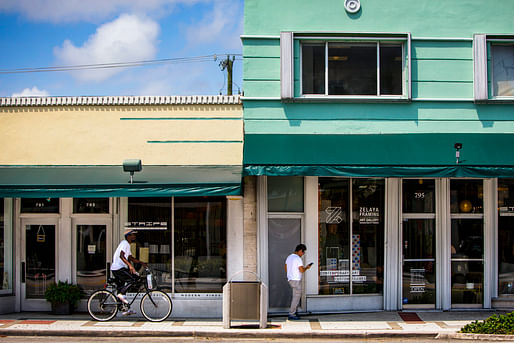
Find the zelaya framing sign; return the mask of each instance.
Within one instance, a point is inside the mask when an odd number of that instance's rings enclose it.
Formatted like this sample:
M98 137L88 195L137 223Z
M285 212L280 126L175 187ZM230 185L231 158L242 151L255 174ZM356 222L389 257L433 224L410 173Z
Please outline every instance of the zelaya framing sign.
M380 223L380 212L378 207L360 207L359 212L359 224L367 225L378 224Z

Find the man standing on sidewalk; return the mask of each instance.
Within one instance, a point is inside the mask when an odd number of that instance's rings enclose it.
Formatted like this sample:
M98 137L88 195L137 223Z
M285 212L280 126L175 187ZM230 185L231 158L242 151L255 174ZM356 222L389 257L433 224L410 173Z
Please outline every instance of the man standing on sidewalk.
M288 281L292 291L292 295L291 304L288 317L289 320L296 320L300 319L296 314L297 308L299 304L302 292L302 285L301 281L303 273L311 267L312 263L305 267L303 266L303 262L301 258L304 254L306 250L306 246L304 244L300 244L295 248L295 252L288 256L285 263L285 270L287 275Z

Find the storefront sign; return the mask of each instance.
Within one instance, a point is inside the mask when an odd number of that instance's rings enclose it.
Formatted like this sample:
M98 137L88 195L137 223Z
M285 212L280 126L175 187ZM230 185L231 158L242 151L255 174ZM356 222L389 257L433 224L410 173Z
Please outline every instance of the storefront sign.
M327 213L326 222L328 224L338 224L342 222L343 220L342 208L340 207L329 207L325 209L326 215Z
M417 269L411 268L410 271L411 276L410 285L410 293L424 293L426 284L425 283L425 269L423 268L415 268Z
M504 206L506 207L501 207L499 208L500 216L514 216L514 206Z
M125 224L125 228L128 229L141 230L139 231L146 230L167 230L167 222L128 222Z
M327 270L323 271L320 271L320 276L348 276L349 274L349 270ZM360 275L360 270L352 270L352 275Z
M380 215L379 208L375 207L360 207L359 214L359 224L364 225L375 225L380 223Z
M352 276L352 281L355 282L365 282L367 278L366 276ZM349 282L349 276L342 276L340 277L334 277L334 282Z

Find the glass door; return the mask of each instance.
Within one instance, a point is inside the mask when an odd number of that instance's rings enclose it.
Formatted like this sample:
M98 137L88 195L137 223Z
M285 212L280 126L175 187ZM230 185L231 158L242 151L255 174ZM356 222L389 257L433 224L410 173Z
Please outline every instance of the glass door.
M53 220L22 220L22 252L21 287L22 296L21 311L42 311L50 309L50 304L44 298L46 288L56 280L56 233L57 223Z
M111 258L110 239L108 243L107 236L110 231L107 224L74 224L75 231L74 246L75 248L74 281L82 290L83 297L87 298L93 291L102 288L107 279L107 265Z
M290 254L294 252L296 246L301 243L301 236L302 218L271 218L268 219L268 264L269 286L269 308L273 311L284 311L289 309L291 298L291 292L284 269L285 261Z
M402 235L402 270L402 304L403 309L415 308L434 309L436 305L436 260L435 191L435 180L427 179L417 179L415 180L403 180L402 187L403 216Z
M452 308L474 308L483 306L484 256L484 232L483 197L483 180L450 180L450 189L451 229L451 298Z

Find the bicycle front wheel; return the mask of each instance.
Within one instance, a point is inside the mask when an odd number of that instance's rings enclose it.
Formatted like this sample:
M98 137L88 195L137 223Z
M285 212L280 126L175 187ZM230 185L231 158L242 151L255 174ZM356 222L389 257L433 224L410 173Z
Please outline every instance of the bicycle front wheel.
M167 294L161 291L153 290L146 293L143 297L141 301L140 306L141 312L146 319L153 322L159 322L164 320L168 318L172 311L172 304L171 300Z
M111 319L116 316L118 309L118 302L114 294L106 290L100 290L95 292L90 296L88 300L87 307L89 314L92 318L98 321L107 321Z

